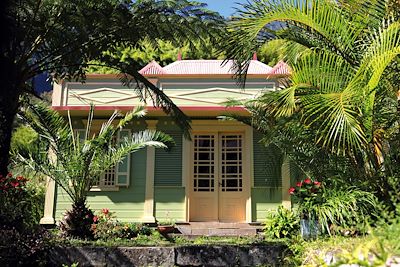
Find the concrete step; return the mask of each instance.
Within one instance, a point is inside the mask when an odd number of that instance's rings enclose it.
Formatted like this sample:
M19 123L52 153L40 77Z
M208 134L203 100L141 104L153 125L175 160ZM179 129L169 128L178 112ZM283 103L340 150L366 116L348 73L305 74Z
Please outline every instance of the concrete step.
M256 235L258 231L262 230L262 225L251 225L247 223L233 223L211 222L189 222L191 223L177 224L176 223L176 227L182 235L189 236L252 236Z
M256 235L257 233L256 229L246 228L248 229L226 229L228 228L222 229L214 229L210 228L212 229L192 229L191 231L191 235L204 236L249 236Z

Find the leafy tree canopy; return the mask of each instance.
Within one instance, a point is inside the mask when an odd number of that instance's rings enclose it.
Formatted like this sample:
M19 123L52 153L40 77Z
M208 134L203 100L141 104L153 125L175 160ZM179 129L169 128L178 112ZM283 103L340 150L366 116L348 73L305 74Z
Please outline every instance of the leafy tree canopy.
M40 0L12 1L6 0L1 2L0 10L2 38L0 48L0 66L3 71L0 75L1 88L0 93L0 173L7 174L8 156L13 120L20 105L19 98L23 93L33 93L32 79L39 74L45 72L51 73L56 80L65 79L84 80L86 68L94 60L128 75L124 81L135 88L138 80L143 85L135 91L142 95L147 89L156 94L159 105L165 112L174 116L178 124L185 129L189 128L188 119L172 102L169 98L137 72L143 65L132 59L123 63L102 52L107 50L112 54L121 47L134 47L146 38L153 43L158 39L168 40L176 45L186 42L192 45L191 41L203 36L212 39L219 37L224 23L223 17L206 9L204 4L183 0L140 0L136 1L114 0L78 0L74 1L52 0Z

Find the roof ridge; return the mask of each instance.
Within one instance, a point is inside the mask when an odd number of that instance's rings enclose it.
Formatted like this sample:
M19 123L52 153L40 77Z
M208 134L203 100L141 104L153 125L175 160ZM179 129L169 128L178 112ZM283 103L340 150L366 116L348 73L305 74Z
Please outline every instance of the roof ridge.
M146 74L147 71L151 70L151 68L153 68L155 69L155 73L150 73L153 74L164 74L166 73L164 69L154 60L153 60L144 67L140 70L139 71L140 74Z
M285 61L281 60L279 60L277 64L271 69L270 74L283 74L283 71L285 74L289 74L291 71L290 72L290 67ZM284 69L283 70L282 73L274 73L280 68Z
M252 62L259 65L263 67L265 67L265 66L271 69L273 68L267 64L264 63L258 60L251 60L251 62Z

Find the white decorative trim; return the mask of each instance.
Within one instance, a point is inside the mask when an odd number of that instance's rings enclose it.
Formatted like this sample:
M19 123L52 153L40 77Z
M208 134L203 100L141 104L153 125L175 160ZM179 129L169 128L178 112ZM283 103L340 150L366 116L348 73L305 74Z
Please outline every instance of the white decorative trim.
M189 195L190 191L191 169L192 155L191 151L192 141L189 140L183 136L182 137L182 186L185 187L185 221L189 222L190 210L190 200Z
M238 100L244 100L255 97L266 90L271 91L276 90L276 82L247 82L247 89L242 91L239 87L231 88L223 88L224 85L230 85L235 86L234 82L222 82L168 82L160 83L159 87L172 99L197 103L200 105L209 104L219 106L228 100L229 96ZM127 88L116 82L93 82L89 80L86 85L95 86L99 87L91 89L84 86L76 87L82 83L68 82L60 86L54 85L55 93L53 99L53 105L61 106L62 101L64 106L68 106L72 100L82 104L87 105L92 102L98 105L106 106L116 104L122 102L131 100L136 103L139 98L133 89ZM163 88L167 85L169 86L180 85L186 85L190 86L197 85L212 86L212 88L176 90ZM215 98L206 96L212 92L221 92L221 97ZM93 94L105 92L103 97L94 97ZM251 88L252 85L263 85L263 88ZM116 88L107 88L112 85L120 85ZM198 96L204 94L205 98L198 98ZM151 98L147 97L149 103L152 103ZM225 99L224 95L229 95ZM72 106L77 104L72 104Z
M238 89L229 89L217 87L212 87L214 88L202 89L195 89L181 93L176 93L168 95L171 96L183 96L197 94L202 94L212 92L221 92L219 91L233 93L241 95L247 95L251 96L254 94L243 91L239 91ZM171 90L172 91L174 89L166 89L165 91ZM175 90L174 90L175 92L177 91Z
M47 180L44 209L44 216L40 219L40 224L51 224L51 225L55 223L55 220L53 214L54 210L55 198L55 181L48 177Z
M252 223L252 206L251 189L253 188L254 184L254 179L253 158L253 128L250 126L246 126L245 133L245 143L244 150L248 152L246 155L245 161L246 175L250 179L247 179L246 188L247 192L246 211L246 222L250 223L251 221Z
M53 86L52 101L52 105L55 106L60 106L62 102L62 87L63 87L61 82L61 84L54 82Z
M119 186L93 186L90 188L90 192L110 192L119 191ZM115 178L116 180L116 177Z
M213 82L161 82L161 84L166 85L200 85L221 84L232 85L236 85L236 82L224 82L217 81ZM269 85L273 84L275 89L276 83L277 82L254 82L248 81L247 83L246 81L246 85L252 84L265 85L269 84Z
M89 103L86 101L97 102L103 104L108 104L131 99L133 100L136 99L140 99L136 93L132 92L126 92L122 90L118 90L109 88L98 88L100 89L95 89L91 90L87 89L70 89L69 96L69 97L78 99L79 100L85 103ZM99 92L107 92L116 93L124 95L119 97L108 98L108 100L103 100L107 97L98 98L94 98L89 95L93 94ZM84 92L79 92L81 90Z
M155 147L147 147L146 168L146 175L145 194L144 211L144 215L142 218L142 222L151 223L155 222L154 211L154 183L155 161ZM146 120L148 130L155 130L156 128L157 120Z

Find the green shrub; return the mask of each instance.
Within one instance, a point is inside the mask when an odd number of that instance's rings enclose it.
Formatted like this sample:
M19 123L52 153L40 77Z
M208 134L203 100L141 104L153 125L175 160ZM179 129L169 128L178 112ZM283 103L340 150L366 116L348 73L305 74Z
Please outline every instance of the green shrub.
M0 225L11 226L15 227L19 229L28 228L32 227L38 224L43 214L44 202L44 188L32 184L25 178L21 176L15 176L10 173L5 177L0 177Z
M268 211L267 218L265 223L264 232L267 237L274 238L290 238L299 234L299 218L298 214L280 205L276 211Z

